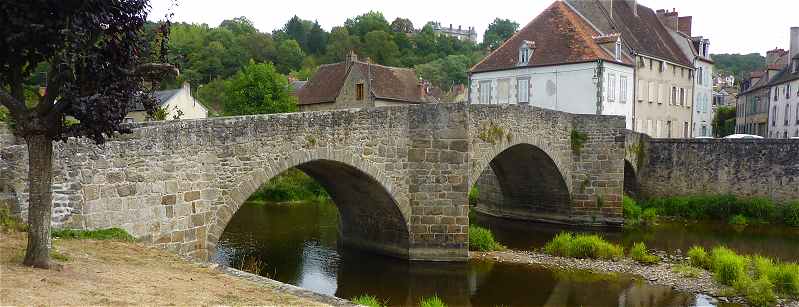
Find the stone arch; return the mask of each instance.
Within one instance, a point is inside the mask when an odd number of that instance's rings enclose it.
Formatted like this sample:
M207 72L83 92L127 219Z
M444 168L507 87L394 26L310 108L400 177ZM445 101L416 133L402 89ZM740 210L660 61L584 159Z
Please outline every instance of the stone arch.
M638 177L637 171L633 165L629 160L625 159L624 162L624 193L633 197L638 197L640 192L640 183Z
M396 188L389 178L374 164L351 153L335 152L324 150L292 154L286 159L253 171L238 180L239 184L220 197L221 202L210 224L206 240L208 257L214 252L218 241L232 217L249 196L270 179L291 168L296 167L319 182L330 194L340 213L342 239L345 244L396 257L405 258L409 257L410 235L408 223L410 214L407 200L397 199L393 196Z
M477 164L477 168L473 170L472 176L493 176L492 180L470 179L480 185L493 183L494 187L480 186L481 196L475 209L479 212L495 216L522 219L553 221L567 220L572 213L572 209L570 205L572 195L567 173L563 171L563 163L558 160L557 155L553 155L551 149L545 145L539 146L524 141L510 145L505 146L496 154L486 155L483 164ZM491 199L483 202L482 189L492 189Z

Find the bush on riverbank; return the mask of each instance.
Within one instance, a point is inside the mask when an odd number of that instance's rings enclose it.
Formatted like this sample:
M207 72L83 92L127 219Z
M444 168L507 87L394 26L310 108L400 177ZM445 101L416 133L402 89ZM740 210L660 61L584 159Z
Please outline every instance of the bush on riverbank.
M799 201L782 205L778 205L766 198L741 198L731 195L701 195L697 196L679 196L660 198L654 198L637 203L644 211L651 208L656 210L659 215L698 220L713 220L728 221L740 223L744 221L771 222L778 222L793 226L799 226Z
M447 305L436 295L432 297L425 298L420 300L420 307L447 307Z
M567 257L618 260L623 256L623 249L620 245L613 244L596 235L573 234L568 232L564 232L557 235L544 246L544 252L551 255Z
M473 206L477 204L479 196L479 191L477 187L475 186L473 186L469 191L468 196L468 200L470 205Z
M625 220L625 225L631 227L640 226L651 226L655 224L657 220L657 210L653 208L648 208L644 209L632 198L624 194L623 199L623 212Z
M469 250L476 251L481 251L485 252L492 251L503 250L506 248L498 243L493 236L492 232L485 228L479 226L473 225L469 225Z
M251 195L249 201L275 202L306 201L321 201L330 199L329 195L317 181L296 168L292 168L270 179L268 183L259 188L256 192Z
M661 260L658 256L650 254L647 250L645 244L641 242L633 244L630 250L629 255L632 259L640 263L645 264L656 264Z
M384 307L385 305L381 302L374 296L373 296L367 294L363 295L351 298L352 303L369 307Z
M117 228L107 228L109 229L87 230L79 230L67 229L53 230L50 237L65 239L79 239L102 240L129 241L135 241L135 238L123 229Z

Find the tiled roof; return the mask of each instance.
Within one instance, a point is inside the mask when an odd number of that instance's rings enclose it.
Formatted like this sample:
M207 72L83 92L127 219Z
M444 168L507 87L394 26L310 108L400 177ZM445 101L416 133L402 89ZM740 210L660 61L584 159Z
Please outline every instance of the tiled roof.
M414 69L391 67L356 61L350 65L346 62L342 62L320 66L319 70L297 93L299 105L303 105L332 102L336 100L350 70L351 69L359 69L362 75L371 75L371 92L377 99L391 100L400 102L421 103L434 101L432 97L422 94L416 74Z
M632 48L635 52L649 56L664 59L682 65L692 67L692 61L685 56L669 33L666 27L662 24L653 10L637 3L637 17L634 13L628 1L620 0L612 0L612 12L610 8L602 5L611 1L566 0L570 6L574 7L578 12L600 31L604 33L621 33L623 42Z
M561 1L556 1L529 23L510 38L501 46L472 68L471 72L480 72L516 68L518 63L518 55L520 47L524 41L531 41L536 45L527 66L539 66L600 60L614 61L613 57L595 41L594 37L601 35L582 19L570 8ZM631 59L622 59L623 63L632 64Z

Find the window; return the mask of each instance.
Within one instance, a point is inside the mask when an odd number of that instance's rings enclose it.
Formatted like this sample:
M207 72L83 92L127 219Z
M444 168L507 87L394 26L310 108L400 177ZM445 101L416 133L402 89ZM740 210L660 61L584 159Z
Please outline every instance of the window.
M775 106L773 107L772 118L772 126L776 126L777 109L777 107Z
M643 101L645 98L646 97L645 92L646 92L645 89L646 89L644 84L645 84L643 80L639 80L638 83L637 92L638 98L639 103Z
M648 135L653 136L654 134L652 132L653 128L652 121L651 119L648 119L647 122L646 130Z
M799 124L799 104L798 102L795 109L796 111L796 124Z
M616 78L614 74L609 74L608 76L607 93L608 101L611 102L615 101L615 78Z
M778 99L778 91L779 87L777 86L778 87L774 87L772 88L773 94L773 101L777 101Z
M356 84L356 100L360 100L359 101L364 99L364 84L362 83L358 83L360 84Z
M790 86L791 84L789 83L787 84L786 85L785 98L788 99L790 98Z
M680 95L680 99L679 104L680 106L684 106L685 104L685 90L684 88L680 88L679 91Z
M535 47L535 42L524 40L519 48L519 58L518 65L521 66L526 65L530 62L529 61L533 54Z
M703 77L703 68L701 67L699 67L697 71L697 83L701 85L702 85Z
M672 122L667 120L666 127L667 138L672 138Z
M791 104L786 104L785 108L784 119L784 124L786 127L789 123L790 105Z
M683 138L688 138L689 132L689 124L688 122L684 122L683 131Z
M620 76L620 84L619 99L621 103L626 103L627 101L627 76Z
M509 102L510 94L510 80L508 79L501 79L497 81L497 96L496 103L501 104L505 104Z
M479 84L479 102L482 104L490 104L491 102L491 81L480 81Z
M615 60L619 61L621 58L621 51L622 47L620 39L616 41L615 45L615 49L614 56Z
M677 89L676 87L672 87L672 93L671 98L670 105L676 105L677 103Z
M649 95L648 99L649 103L653 103L653 102L657 101L657 88L655 83L650 81L648 85L648 89Z
M701 135L704 136L709 136L707 131L707 127L706 125L702 125L701 130Z
M661 130L661 122L660 120L656 120L655 132L655 136L659 138L662 137Z
M665 68L665 63L664 61L660 61L659 64L659 71L660 73L664 72Z
M529 103L529 83L530 79L525 78L521 78L517 80L517 90L518 102L521 103Z
M648 60L649 66L649 70L652 70L653 68L653 60L651 59Z

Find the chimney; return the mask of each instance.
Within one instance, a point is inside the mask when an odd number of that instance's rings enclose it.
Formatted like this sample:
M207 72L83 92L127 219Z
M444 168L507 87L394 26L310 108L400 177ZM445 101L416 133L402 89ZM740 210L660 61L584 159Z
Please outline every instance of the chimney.
M666 27L675 31L679 31L679 15L674 8L672 12L665 10L657 10L657 15L660 20Z
M352 50L351 50L347 56L346 58L346 62L348 65L357 61L358 61L358 57L356 53Z
M419 96L420 98L424 98L426 95L426 93L425 84L423 80L419 80L418 85L418 90Z
M775 65L781 64L780 61L783 56L786 52L785 50L777 48L775 48L775 49L767 51L766 56L766 66Z
M679 31L689 36L691 36L692 21L692 16L685 16L681 17L678 17L678 31Z
M789 62L793 59L798 55L799 55L799 27L791 27L790 30L790 45Z

